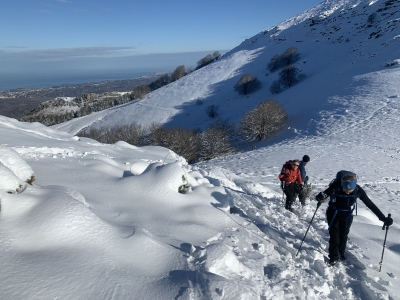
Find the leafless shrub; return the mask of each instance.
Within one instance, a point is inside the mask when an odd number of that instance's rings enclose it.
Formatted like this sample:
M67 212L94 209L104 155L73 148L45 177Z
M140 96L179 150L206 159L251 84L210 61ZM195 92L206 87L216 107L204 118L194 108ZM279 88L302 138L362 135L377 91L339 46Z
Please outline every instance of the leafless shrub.
M171 81L171 79L169 75L167 74L165 74L149 84L149 87L152 91L162 87L170 83Z
M205 109L207 116L209 116L211 118L215 118L218 114L219 106L214 104L211 105L210 105Z
M288 66L293 64L299 60L300 58L300 54L298 53L298 49L295 47L290 47L281 55L281 59L283 64L283 66Z
M209 128L219 130L225 132L228 136L230 139L235 133L235 125L229 122L229 120L227 119L218 118L211 124Z
M298 68L288 65L290 66L285 67L279 74L279 79L273 82L270 87L270 91L272 94L276 94L296 84L305 78L306 77Z
M138 86L132 91L131 96L132 99L143 99L147 94L151 92L151 90L149 86L147 85L141 85L139 86Z
M303 79L304 79L305 75L297 68L292 66L288 66L278 74L281 82L284 87L290 87L294 85Z
M278 80L274 81L271 85L269 89L271 93L272 94L276 94L280 93L283 89L282 85L280 81L281 80Z
M145 135L145 130L141 124L133 123L132 124L119 126L113 130L113 139L117 141L124 141L132 145L139 146L143 145L143 139Z
M283 54L279 55L277 54L273 56L267 66L267 68L270 72L274 72L282 68L292 64L296 62L300 59L300 54L298 53L298 49L295 47L289 47Z
M277 54L273 56L267 66L267 68L270 72L274 72L281 68L281 64L280 55Z
M185 76L186 74L185 66L183 65L179 66L174 70L174 71L171 76L171 80L174 81L175 81Z
M200 161L208 160L214 158L221 156L232 154L236 152L236 150L229 142L229 136L227 132L216 128L210 128L200 134L200 142L201 144L198 159Z
M214 60L218 60L221 56L220 52L219 51L215 51L212 56Z
M235 85L234 87L235 91L242 95L246 95L257 90L261 88L262 85L260 79L259 81L257 77L255 77L250 74L244 74Z
M208 54L197 62L197 66L196 69L199 69L209 64L214 61L213 57L209 54Z
M187 129L181 128L176 128L168 129L157 123L153 123L150 127L152 145L156 145L160 146L165 147L173 151L179 155L184 157L188 162L192 162L196 161L198 155L198 151L200 146L200 141L198 135L193 131Z
M141 124L134 123L133 124L118 126L120 127L110 128L106 127L100 128L91 128L81 131L77 135L81 137L87 137L95 140L102 143L111 144L115 143L119 141L124 141L132 145L139 146L143 145L143 140L145 135L145 131Z
M262 102L252 110L245 114L241 120L239 126L239 132L244 139L248 141L259 140L259 141L268 137L278 130L281 129L287 119L287 114L283 107L278 103L273 100L269 99Z

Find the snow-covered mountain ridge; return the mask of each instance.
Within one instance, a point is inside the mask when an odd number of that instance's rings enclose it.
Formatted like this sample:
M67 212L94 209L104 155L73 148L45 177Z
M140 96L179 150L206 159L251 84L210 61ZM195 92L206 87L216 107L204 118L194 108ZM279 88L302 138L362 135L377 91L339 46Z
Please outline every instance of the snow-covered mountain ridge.
M351 94L352 80L356 76L384 69L387 62L395 63L400 57L399 3L395 1L325 1L318 6L262 32L247 40L212 64L192 73L169 85L150 93L143 101L135 101L126 105L73 120L54 127L74 134L86 127L95 127L114 126L136 122L146 126L153 122L164 123L167 127L206 128L213 120L208 117L204 110L210 104L219 105L219 117L237 124L245 113L267 98L273 98L282 104L289 114L290 127L300 131L314 132L315 128L304 116L306 111L313 110L312 119L318 118L318 112L332 106L329 102L329 98L345 92ZM307 77L299 84L277 95L272 95L269 90L271 83L277 79L277 72L269 74L266 67L271 58L293 46L297 47L302 57L296 65ZM263 88L243 98L232 89L241 76L247 72L261 80ZM285 136L292 136L293 132L287 131ZM197 105L197 100L201 100L204 105Z

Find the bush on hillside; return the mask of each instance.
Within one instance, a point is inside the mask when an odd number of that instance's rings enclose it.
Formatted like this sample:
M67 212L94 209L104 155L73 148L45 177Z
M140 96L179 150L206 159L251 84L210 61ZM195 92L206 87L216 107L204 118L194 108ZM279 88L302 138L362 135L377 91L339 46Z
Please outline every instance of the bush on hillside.
M185 76L186 74L185 66L183 65L179 66L174 70L174 71L171 76L171 81L175 81Z
M162 87L170 83L171 81L170 75L166 74L162 76L161 77L154 81L149 84L149 88L153 91Z
M279 73L279 79L273 82L270 87L270 93L275 94L279 93L285 89L290 87L296 84L305 78L305 74L302 73L298 68L291 66L287 66L286 68Z
M279 55L277 54L273 56L267 66L267 68L270 72L274 72L280 69L290 65L296 62L300 59L300 54L298 53L298 49L295 47L289 47L283 54Z
M277 80L273 82L272 83L269 89L271 93L272 94L276 94L280 93L283 89L283 87L280 81L281 80Z
M196 70L197 70L217 60L221 57L221 53L220 55L219 51L215 51L212 55L209 54L204 57L197 62L197 65Z
M209 54L207 55L198 61L197 64L196 70L201 68L209 64L214 61L213 57Z
M218 60L221 56L220 52L219 51L215 51L212 56L214 60Z
M193 131L187 129L181 128L174 128L170 129L164 128L161 124L153 123L150 127L150 137L151 145L155 145L165 147L173 151L179 155L184 157L189 163L193 162L197 160L200 144L200 140L197 134Z
M378 18L378 14L377 13L373 13L369 15L367 19L367 27L371 27L375 22L376 24L376 22Z
M218 118L211 124L209 128L216 129L225 132L229 137L230 139L235 133L235 125L229 122L229 120L227 119Z
M102 143L112 144L120 141L124 141L132 145L139 146L144 146L145 130L141 124L134 123L130 124L124 125L118 127L112 128L102 127L104 128L91 128L83 130L76 135L83 137L87 137L98 141Z
M231 145L229 141L229 136L228 132L220 129L214 128L210 128L200 133L200 146L197 160L202 161L212 159L218 157L236 153L237 152L236 148Z
M207 116L211 118L215 118L218 114L219 106L214 104L213 104L211 105L210 105L205 109Z
M149 86L144 84L139 86L138 86L132 91L131 96L132 99L144 99L144 98L147 94L151 92L151 90Z
M262 83L261 82L257 77L253 76L250 74L244 74L238 81L235 85L234 88L235 91L242 95L246 95L255 91L256 91L262 87Z
M305 78L305 76L298 68L291 66L287 66L286 68L279 73L279 78L283 86L288 88L294 85L299 82L303 79Z
M242 137L247 141L260 140L267 138L277 131L280 130L285 123L287 119L287 114L283 107L278 103L271 99L269 99L262 102L253 109L244 115L240 122L239 127L239 132Z

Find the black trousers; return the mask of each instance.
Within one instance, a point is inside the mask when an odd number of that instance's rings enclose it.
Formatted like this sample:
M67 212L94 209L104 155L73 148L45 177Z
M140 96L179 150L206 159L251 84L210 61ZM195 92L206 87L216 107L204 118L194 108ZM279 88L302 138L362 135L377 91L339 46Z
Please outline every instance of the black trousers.
M298 195L299 199L299 201L302 202L300 203L304 205L305 203L306 197L306 193L305 188L303 189L301 189Z
M329 233L330 237L329 244L329 258L332 260L339 260L339 253L344 254L346 247L348 236L353 219L350 211L337 211L336 217L335 215L336 210L329 207L326 213L328 224L330 226Z
M285 207L286 209L290 210L292 205L294 202L297 195L300 191L300 187L299 184L295 183L289 183L291 184L286 184L284 187L284 192L286 196L286 200Z

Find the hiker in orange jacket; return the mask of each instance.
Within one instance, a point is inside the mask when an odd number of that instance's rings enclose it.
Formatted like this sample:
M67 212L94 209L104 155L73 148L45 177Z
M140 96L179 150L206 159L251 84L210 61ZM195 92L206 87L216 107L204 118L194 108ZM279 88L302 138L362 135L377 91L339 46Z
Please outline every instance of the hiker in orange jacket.
M302 188L303 180L302 182L301 174L298 168L300 163L298 159L292 161L291 165L285 165L286 167L282 169L281 173L278 176L282 183L282 188L286 196L285 209L292 211L292 205L295 200L297 194L299 194Z

